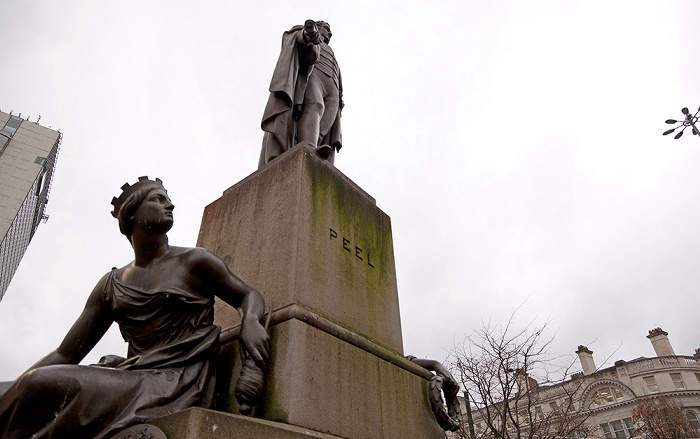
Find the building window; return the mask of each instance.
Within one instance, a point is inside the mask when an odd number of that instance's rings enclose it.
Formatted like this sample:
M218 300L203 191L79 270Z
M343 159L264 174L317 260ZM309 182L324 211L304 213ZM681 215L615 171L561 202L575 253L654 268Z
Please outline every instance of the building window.
M594 406L599 406L612 403L624 399L624 395L620 389L616 387L610 387L606 386L599 389L594 393L592 401Z
M549 403L550 405L550 407L553 413L557 415L560 414L560 410L556 402L557 401L554 401Z
M635 430L632 418L625 418L625 419L613 421L608 424L601 424L600 426L606 439L628 439L634 437Z
M626 418L622 420L625 424L628 433L630 438L633 437L636 429L635 428L634 423L632 418Z
M544 420L544 415L541 406L536 406L535 408L535 412L537 416L540 421Z
M683 381L680 373L671 373L670 375L672 380L675 387L675 389L682 389L686 388L686 387Z
M621 420L617 420L619 421L613 421L610 425L612 426L615 436L616 439L627 439L626 433Z
M10 118L0 132L0 154L2 154L5 148L21 123L22 119L15 116L10 116Z
M12 137L21 124L22 120L21 118L15 116L11 116L9 120L7 121L5 126L0 132L8 137Z
M6 147L9 142L10 144L10 138L4 134L2 133L0 133L0 153L1 155L4 150L5 152L5 145Z
M696 380L698 381L698 384L700 384L700 373L695 373Z
M645 382L650 393L655 393L659 392L659 389L654 377L652 376L648 376L650 377L645 377L643 378Z
M693 429L700 430L700 423L696 414L692 411L687 411L685 415Z

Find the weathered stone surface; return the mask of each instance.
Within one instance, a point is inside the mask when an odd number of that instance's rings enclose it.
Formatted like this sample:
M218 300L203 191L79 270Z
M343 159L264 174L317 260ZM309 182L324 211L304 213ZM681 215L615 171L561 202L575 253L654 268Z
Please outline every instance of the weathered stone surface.
M272 355L262 403L252 411L254 417L305 428L311 431L353 439L443 438L444 434L431 411L427 396L430 373L404 358L390 220L376 205L374 199L337 170L304 147L296 147L224 192L223 196L205 208L198 243L223 259L236 274L263 294L267 302L276 302L271 325ZM237 414L238 406L233 394L240 367L236 328L240 320L235 310L224 304L217 304L215 322L223 327L222 346L217 367L217 410Z
M6 390L10 388L14 382L12 381L9 381L5 382L0 382L0 395L4 394Z
M164 431L169 439L234 439L238 438L253 439L307 439L311 438L328 439L341 439L335 436L319 433L301 427L247 417L198 408L192 408L167 416L150 421Z
M400 356L386 351L382 353L389 361L297 319L291 319L273 326L271 333L273 354L263 402L253 413L255 417L301 426L313 430L348 438L367 439L444 438L444 433L438 425L428 403L427 390L429 373ZM227 364L220 364L219 385L220 396L218 409L237 413L237 404L232 394L240 365L237 359L238 343L230 343L224 347L221 357Z
M292 303L297 303L400 354L403 350L390 218L375 205L375 200L337 170L304 147L296 147L224 192L223 196L205 208L198 243L223 259L236 274L263 294L268 304L274 300L276 309ZM239 323L238 313L229 306L221 303L216 309L216 321L224 330Z

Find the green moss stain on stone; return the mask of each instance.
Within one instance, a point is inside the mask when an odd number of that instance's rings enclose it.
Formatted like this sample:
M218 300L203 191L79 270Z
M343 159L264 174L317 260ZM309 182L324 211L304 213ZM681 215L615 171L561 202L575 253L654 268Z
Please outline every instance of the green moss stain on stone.
M320 251L311 251L309 256L311 267L324 267L316 271L312 271L313 281L322 285L326 283L324 269L328 268L337 271L336 277L343 283L338 286L329 284L328 288L342 288L359 297L349 297L342 293L338 299L342 307L364 307L355 311L363 313L369 326L368 334L358 328L348 328L366 335L379 332L387 313L398 313L398 309L386 309L397 306L395 287L395 274L390 220L374 203L370 198L329 167L308 155L304 156L307 182L310 192L309 233L321 247ZM330 239L331 227L337 234L337 238ZM332 256L333 264L330 268L326 257ZM344 247L343 239L347 240Z

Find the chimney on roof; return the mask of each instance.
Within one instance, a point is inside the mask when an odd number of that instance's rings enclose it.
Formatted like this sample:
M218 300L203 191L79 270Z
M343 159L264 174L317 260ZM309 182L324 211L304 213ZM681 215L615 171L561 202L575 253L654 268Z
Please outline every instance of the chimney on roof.
M581 344L576 352L579 357L580 362L583 370L583 375L589 375L593 373L597 370L592 354L593 352L586 347Z
M658 327L649 331L649 335L647 337L651 342L656 353L657 357L670 356L674 356L676 355L672 347L668 338L668 333L664 331L659 327Z
M526 371L522 369L515 370L516 383L518 387L518 394L524 394L533 389L537 388L539 385L537 381L534 378L530 377Z

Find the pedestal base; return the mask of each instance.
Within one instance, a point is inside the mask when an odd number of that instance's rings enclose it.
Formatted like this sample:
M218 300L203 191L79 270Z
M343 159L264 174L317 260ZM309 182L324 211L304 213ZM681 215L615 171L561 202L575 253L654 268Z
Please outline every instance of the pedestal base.
M266 382L262 404L253 411L254 417L291 424L346 438L367 439L444 438L444 433L437 423L428 402L428 383L432 374L401 356L298 305L293 305L273 313L271 334L272 348L271 367ZM237 340L223 346L217 370L217 409L233 413L238 413L238 406L234 396L234 387L241 367ZM235 339L238 328L223 334L224 341Z
M235 439L239 438L252 439L307 439L311 438L328 439L343 439L336 436L311 431L305 428L280 423L198 408L192 408L174 414L152 420L150 423L159 427L167 435L168 439Z

